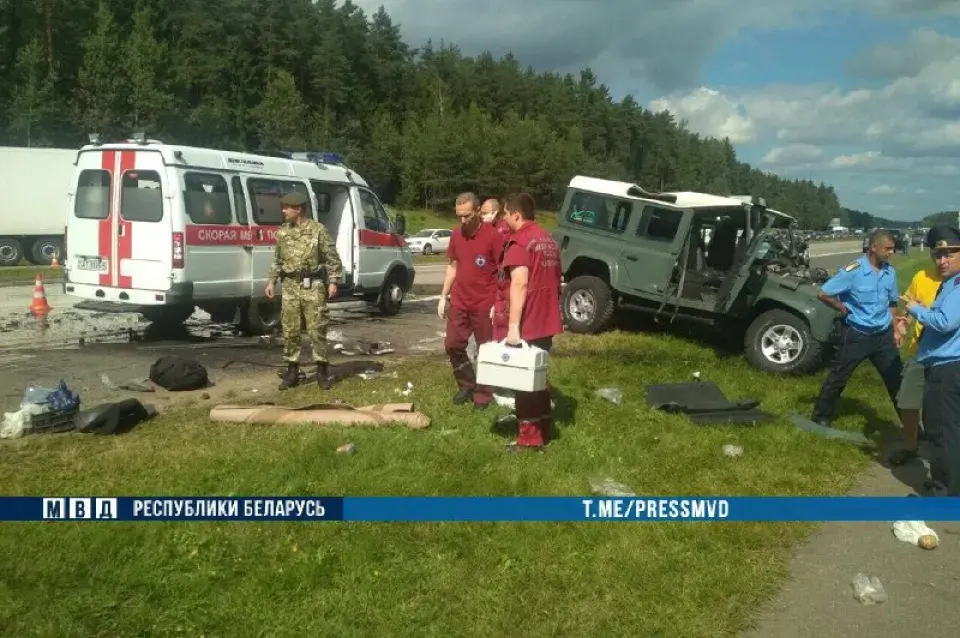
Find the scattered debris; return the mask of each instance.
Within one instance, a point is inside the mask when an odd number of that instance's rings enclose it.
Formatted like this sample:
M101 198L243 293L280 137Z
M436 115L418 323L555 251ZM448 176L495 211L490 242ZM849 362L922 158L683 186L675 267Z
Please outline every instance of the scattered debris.
M701 379L701 375L700 371L695 371L692 376L693 376L694 379L698 381Z
M883 587L879 578L875 576L869 577L863 573L858 573L854 579L852 584L855 598L864 605L882 604L888 600L888 596Z
M399 387L396 391L396 392L404 396L409 396L412 391L414 386L413 386L412 382L408 382L405 390L400 390Z
M351 455L355 453L356 447L354 443L349 443L338 446L336 450L337 453L341 453Z
M935 549L939 543L939 538L935 531L930 528L922 521L899 521L894 523L893 528L893 532L898 540L929 550Z
M725 444L722 449L725 456L732 457L740 457L743 453L743 449L741 446L729 444Z
M333 345L333 349L342 355L347 356L372 355L381 355L393 353L395 351L389 342L368 342L357 340L345 340Z
M204 400L209 400L211 397L210 393L204 392L201 395L201 399Z
M827 439L835 439L863 445L868 445L870 442L862 433L847 431L821 425L809 420L794 414L787 418L798 428Z
M127 381L117 384L112 381L107 374L103 373L100 378L105 387L111 390L124 390L138 392L156 392L155 388L149 379L145 379Z
M503 396L495 393L494 396L494 400L498 406L511 408L511 409L515 408L515 399L512 397Z
M610 478L605 478L595 477L590 479L591 490L596 495L612 497L634 497L636 495L629 487Z
M732 401L726 397L721 389L713 382L704 382L698 379L690 382L654 385L648 386L646 401L652 408L671 413L681 413L694 422L730 422L750 425L773 420L774 416L757 409L761 401L754 399L744 399Z
M381 373L375 370L369 370L364 372L356 374L359 378L366 380L371 380L377 378L398 378L398 374L396 370L389 373Z
M608 387L597 390L596 395L609 401L617 405L621 405L623 394L619 388Z

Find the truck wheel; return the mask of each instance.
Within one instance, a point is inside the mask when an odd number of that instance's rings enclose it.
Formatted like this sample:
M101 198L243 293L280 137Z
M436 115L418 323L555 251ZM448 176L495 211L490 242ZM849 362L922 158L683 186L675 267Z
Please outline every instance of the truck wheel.
M195 310L194 306L180 305L173 305L169 306L161 306L145 307L141 309L141 313L147 320L161 329L168 328L175 328L181 326L193 314Z
M23 251L20 242L14 239L8 238L0 238L0 266L17 266L23 258Z
M245 306L245 312L242 330L251 335L257 336L270 334L279 330L281 319L281 305L278 297L274 300L261 299L253 300Z
M44 237L35 241L31 247L30 259L34 264L47 266L51 264L54 256L56 256L59 262L63 260L63 249L62 240L52 237Z
M603 331L611 325L615 307L612 291L604 281L594 276L580 276L575 278L564 287L561 297L561 306L564 323L575 333L595 333Z
M808 326L802 319L791 313L783 310L770 310L756 317L745 333L745 351L747 359L753 367L763 371L784 374L802 374L811 372L822 363L823 345L812 337Z
M377 303L378 310L385 316L393 316L399 313L404 299L404 292L402 286L403 277L400 271L395 271L390 274L385 282Z

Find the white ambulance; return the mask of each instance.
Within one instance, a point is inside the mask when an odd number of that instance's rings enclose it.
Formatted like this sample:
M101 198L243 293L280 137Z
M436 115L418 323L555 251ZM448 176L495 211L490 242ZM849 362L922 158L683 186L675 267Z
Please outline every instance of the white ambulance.
M308 153L250 154L166 144L141 138L119 144L88 144L78 151L74 187L70 193L65 236L64 293L83 299L131 304L152 323L181 324L199 307L219 322L237 322L251 335L272 332L279 322L279 299L268 301L263 293L275 247L275 234L283 219L279 198L293 190L309 196L309 215L323 223L334 238L344 267L338 299L359 298L376 303L383 315L396 315L415 278L412 254L403 237L405 218L398 214L394 223L365 181L332 154Z

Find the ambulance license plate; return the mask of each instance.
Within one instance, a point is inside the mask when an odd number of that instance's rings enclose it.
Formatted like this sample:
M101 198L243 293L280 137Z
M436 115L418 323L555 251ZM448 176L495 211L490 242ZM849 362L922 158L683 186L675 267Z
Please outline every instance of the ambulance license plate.
M98 257L91 257L81 256L77 258L77 268L80 270L91 271L103 273L108 272L108 262Z

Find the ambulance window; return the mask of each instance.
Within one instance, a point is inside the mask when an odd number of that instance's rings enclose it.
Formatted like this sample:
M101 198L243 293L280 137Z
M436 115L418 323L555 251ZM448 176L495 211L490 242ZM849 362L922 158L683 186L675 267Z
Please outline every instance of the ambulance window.
M122 177L121 216L125 221L148 222L160 222L163 217L163 197L159 175L156 171L130 170L124 173Z
M368 191L360 190L360 197L364 220L364 224L366 229L378 232L387 233L391 232L389 219L382 207L374 195Z
M248 215L246 198L244 198L243 187L240 177L234 176L231 181L233 193L233 200L237 221L241 224L248 225Z
M307 217L313 217L307 188L303 183L279 180L252 178L247 180L254 222L261 225L280 225L284 220L280 201L283 196L294 191L308 197L306 208Z
M83 219L106 219L109 214L109 207L111 183L111 176L108 171L96 169L98 170L83 170L79 176L74 207L75 217Z
M221 175L190 172L184 175L185 192L184 197L186 212L194 224L219 224L223 225L232 223L231 203L226 181Z

